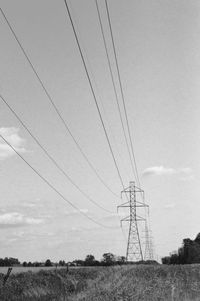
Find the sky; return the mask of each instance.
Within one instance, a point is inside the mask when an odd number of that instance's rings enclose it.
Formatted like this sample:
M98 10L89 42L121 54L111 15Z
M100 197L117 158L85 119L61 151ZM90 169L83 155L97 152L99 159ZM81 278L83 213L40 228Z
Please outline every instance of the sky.
M66 9L63 1L44 0L24 1L0 0L0 6L13 28L48 91L80 146L101 177L116 196L105 187L88 165L58 117L12 34L0 12L0 26L1 49L0 58L0 93L24 123L56 161L85 193L108 211L103 210L93 204L78 191L49 160L0 98L0 133L16 150L22 156L68 200L80 210L78 212L42 181L4 141L0 140L0 257L10 256L25 260L72 260L92 254L99 260L103 253L111 252L117 255L125 255L128 225L123 225L123 233L120 228L120 219L128 213L122 210L117 215L117 206L126 200L120 200L121 185L108 146L80 56ZM180 247L183 239L187 237L194 238L200 230L199 225L200 166L199 161L200 145L199 102L200 90L199 86L200 72L200 5L199 1L172 0L137 0L108 0L120 71L141 187L145 190L146 200L150 207L150 216L156 259L166 255ZM125 187L129 187L129 182L134 180L121 126L104 47L94 0L70 0L70 8L100 109ZM121 108L122 104L106 14L105 1L98 1ZM86 218L84 214L98 222L101 226Z

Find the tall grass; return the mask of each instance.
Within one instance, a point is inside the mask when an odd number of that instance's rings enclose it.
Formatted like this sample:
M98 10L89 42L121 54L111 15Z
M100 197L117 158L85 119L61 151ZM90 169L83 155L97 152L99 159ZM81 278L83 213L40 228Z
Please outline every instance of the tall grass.
M133 301L138 300L155 301L159 300L168 301L181 301L200 300L200 266L196 265L192 266L163 266L135 266L84 268L71 270L68 274L66 270L48 271L41 271L37 273L30 272L12 275L8 281L5 287L0 284L0 301L11 301L20 300L35 301L40 300L81 301ZM1 274L0 282L1 284L3 278Z

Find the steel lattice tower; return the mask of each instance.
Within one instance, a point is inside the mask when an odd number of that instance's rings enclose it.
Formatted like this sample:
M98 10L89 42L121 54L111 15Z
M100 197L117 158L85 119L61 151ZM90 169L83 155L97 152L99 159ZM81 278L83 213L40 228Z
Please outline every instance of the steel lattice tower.
M117 207L119 208L128 207L130 212L128 216L121 220L121 222L129 222L129 228L128 239L126 256L126 260L129 261L136 261L143 260L143 255L140 238L138 227L138 221L145 221L145 219L144 218L137 215L137 207L148 207L145 203L136 201L136 193L143 193L143 190L135 186L135 182L130 182L130 186L122 191L122 193L130 194L129 195L129 201Z
M153 252L152 239L150 235L151 230L150 232L148 225L147 220L145 220L145 246L144 259L147 260L153 260L154 258Z

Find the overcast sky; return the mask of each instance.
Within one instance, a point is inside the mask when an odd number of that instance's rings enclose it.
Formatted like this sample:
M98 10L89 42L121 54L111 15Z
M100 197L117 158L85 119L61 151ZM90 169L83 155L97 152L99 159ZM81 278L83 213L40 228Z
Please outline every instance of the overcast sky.
M200 74L200 2L183 0L124 0L108 0L119 63L141 185L146 195L146 201L150 206L151 224L156 254L160 256L166 255L180 246L183 238L194 238L200 230L199 224L200 166L199 162L200 144L200 106L199 102L200 90L199 86ZM126 243L120 229L120 218L125 216L123 210L120 217L116 213L116 207L120 204L120 200L107 190L91 170L62 124L16 42L1 13L0 15L0 34L1 42L0 65L0 93L7 101L42 144L70 176L91 198L111 212L106 212L93 205L76 190L47 158L2 101L0 103L0 132L31 165L35 168L68 199L83 212L110 229L98 226L75 210L54 192L1 140L0 145L0 257L9 256L17 257L21 260L43 260L49 257L53 260L83 258L90 253L95 255L99 259L105 251L120 255L125 255ZM0 0L0 5L11 24L46 87L80 145L107 185L119 196L122 189L105 137L85 73L63 0L24 1ZM72 14L101 111L124 182L126 187L133 178L123 135L104 49L94 0L71 0ZM114 62L104 0L99 3L116 82L117 76ZM127 226L123 230L127 235Z

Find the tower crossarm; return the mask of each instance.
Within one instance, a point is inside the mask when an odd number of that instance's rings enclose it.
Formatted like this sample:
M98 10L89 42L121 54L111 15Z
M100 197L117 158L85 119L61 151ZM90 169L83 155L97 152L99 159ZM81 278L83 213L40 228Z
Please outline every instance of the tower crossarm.
M121 220L121 225L122 227L122 223L125 222L129 222L133 221L133 218L129 216L126 217L122 219ZM146 220L144 218L137 215L134 219L134 221L141 221L145 222Z
M118 212L119 208L129 207L130 209L130 202L126 202L118 206L117 205L117 210ZM138 202L135 202L135 207L148 207L150 206L144 203L140 202L136 201Z

